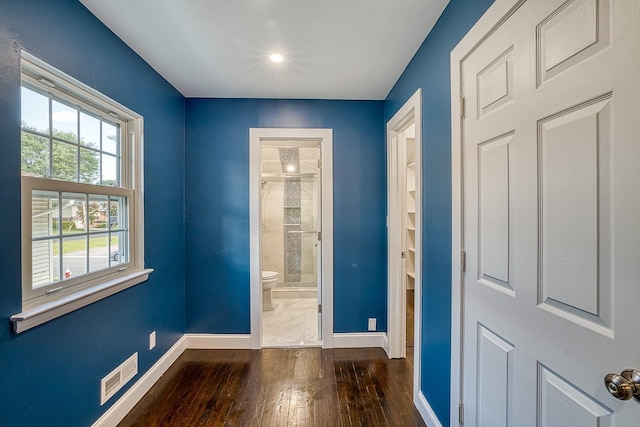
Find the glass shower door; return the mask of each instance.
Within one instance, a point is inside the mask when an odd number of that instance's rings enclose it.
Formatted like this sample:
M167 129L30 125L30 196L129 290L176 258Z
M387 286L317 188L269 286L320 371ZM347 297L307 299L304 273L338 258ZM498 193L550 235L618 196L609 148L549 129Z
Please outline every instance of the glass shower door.
M262 270L271 270L280 272L280 281L272 293L275 309L263 311L263 345L283 346L292 345L317 345L321 339L321 308L319 304L322 294L319 277L321 261L320 218L321 207L320 196L320 151L318 143L310 141L273 141L262 146L262 210L261 227L262 239L261 252Z

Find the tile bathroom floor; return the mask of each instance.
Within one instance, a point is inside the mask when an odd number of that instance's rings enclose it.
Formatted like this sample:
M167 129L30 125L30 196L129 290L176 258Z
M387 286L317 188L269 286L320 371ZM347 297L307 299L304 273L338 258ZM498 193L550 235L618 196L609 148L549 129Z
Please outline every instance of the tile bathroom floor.
M262 333L263 345L275 347L282 346L307 346L320 345L320 340L318 338L318 315L317 310L318 304L316 298L274 298L275 305L275 309L271 311L263 311L263 317L262 321L263 329Z

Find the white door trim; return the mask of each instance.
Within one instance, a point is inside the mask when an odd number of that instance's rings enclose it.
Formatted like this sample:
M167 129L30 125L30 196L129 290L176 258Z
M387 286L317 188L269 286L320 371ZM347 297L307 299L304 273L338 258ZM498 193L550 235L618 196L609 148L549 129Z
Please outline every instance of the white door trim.
M419 389L420 367L420 348L421 302L422 230L421 224L422 214L422 159L421 155L422 135L422 90L419 88L387 123L387 146L388 162L387 166L388 224L388 333L389 345L387 351L389 358L406 357L406 291L403 280L399 276L402 264L399 257L392 257L391 254L399 254L402 246L402 232L396 232L402 228L402 217L398 211L400 204L398 197L402 200L402 196L393 189L398 189L397 174L398 161L394 149L393 139L404 124L413 116L415 127L416 190L415 239L415 288L414 359L414 401L416 401Z
M322 159L321 189L322 195L322 246L322 326L323 332L322 340L324 348L333 348L333 178L332 129L261 128L250 128L249 142L250 160L249 170L250 204L250 267L251 349L260 349L262 340L261 333L262 304L260 252L260 214L261 154L260 146L262 140L286 139L291 140L320 140Z
M451 344L451 376L450 417L452 426L459 417L459 404L462 398L461 380L462 364L462 351L461 342L463 338L462 325L462 292L461 285L462 281L461 266L464 236L463 224L462 220L464 212L463 200L462 151L462 110L461 63L475 48L484 39L502 22L508 18L525 0L496 0L492 5L458 44L451 53L451 100L452 144L452 291Z

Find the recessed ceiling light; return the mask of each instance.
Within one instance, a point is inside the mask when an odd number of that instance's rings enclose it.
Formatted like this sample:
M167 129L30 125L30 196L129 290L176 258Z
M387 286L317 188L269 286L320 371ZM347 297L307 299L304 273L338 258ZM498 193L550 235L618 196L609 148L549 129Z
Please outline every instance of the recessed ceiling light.
M289 164L286 168L288 172L295 172L296 170L296 166L292 164Z
M270 55L270 60L273 62L279 63L283 61L284 59L283 55L278 53L275 53Z

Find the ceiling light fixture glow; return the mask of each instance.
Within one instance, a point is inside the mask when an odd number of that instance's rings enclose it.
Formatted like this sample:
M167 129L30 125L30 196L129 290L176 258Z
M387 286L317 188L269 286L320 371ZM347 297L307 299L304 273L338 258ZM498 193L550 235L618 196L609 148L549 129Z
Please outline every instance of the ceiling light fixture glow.
M295 172L296 170L296 166L291 164L289 164L286 168L288 172Z
M279 63L283 61L284 59L283 55L278 53L274 53L270 55L270 59L272 62Z

